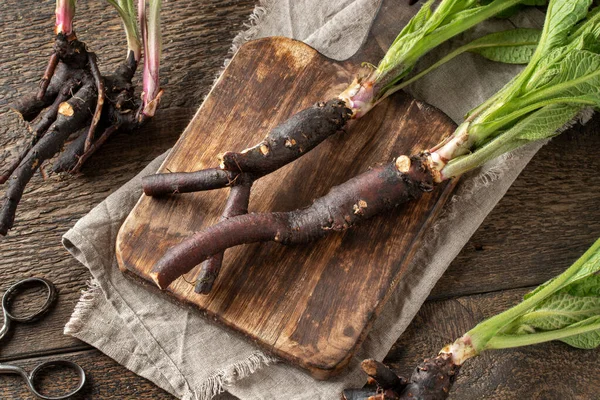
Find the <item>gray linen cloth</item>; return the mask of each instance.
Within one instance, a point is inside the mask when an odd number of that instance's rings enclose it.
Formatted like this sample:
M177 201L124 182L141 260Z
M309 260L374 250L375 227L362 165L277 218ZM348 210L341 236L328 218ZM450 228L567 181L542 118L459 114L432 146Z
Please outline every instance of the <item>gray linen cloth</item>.
M346 374L326 382L316 381L307 374L268 355L241 337L192 311L155 296L140 286L125 279L118 269L115 257L115 239L119 228L141 194L140 178L157 170L165 155L156 159L135 178L111 195L77 223L63 238L64 247L91 271L93 278L65 328L65 332L94 346L126 367L181 399L208 399L225 390L243 399L338 399L342 388L362 385L365 378L359 370L359 361L368 357L382 359L407 326L447 267L541 145L536 144L491 163L465 178L418 254L404 280L400 282L366 340L354 357ZM274 35L283 35L302 40L332 58L345 59L353 54L364 37L379 5L379 0L296 0L261 1L252 17L251 27L236 38L234 47L250 39ZM491 63L468 53L426 77L411 88L412 93L443 110L456 121L460 121L465 112L491 95L518 71L518 67ZM468 34L454 40L425 58L433 59L469 38L493 31L519 26L541 26L544 16L534 9L520 14L511 21L490 21Z

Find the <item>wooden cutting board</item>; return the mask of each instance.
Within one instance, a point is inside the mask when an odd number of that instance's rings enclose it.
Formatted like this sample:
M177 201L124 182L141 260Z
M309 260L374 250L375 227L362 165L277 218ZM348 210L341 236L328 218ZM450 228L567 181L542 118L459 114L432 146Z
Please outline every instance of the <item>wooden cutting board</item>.
M421 236L434 222L453 188L451 183L421 197L419 201L368 221L347 232L334 234L309 245L287 247L273 243L240 246L226 251L223 268L211 294L207 296L195 294L193 285L198 269L177 280L164 292L159 292L150 282L148 272L166 249L193 233L219 221L229 189L173 196L158 199L142 196L120 230L117 241L117 256L121 270L151 290L199 310L248 337L267 350L323 379L340 372L365 337L389 295L403 277L408 264L421 244ZM320 100L326 100L336 95L351 81L362 61L377 62L401 28L416 10L403 2L389 1L382 6L373 28L361 50L349 60L342 62L331 60L301 42L277 37L252 41L241 47L161 167L160 172L188 172L218 165L217 155L227 150L239 151L260 141L270 129L296 112ZM455 124L440 111L399 92L358 121L352 121L346 132L333 136L297 161L261 179L253 185L250 212L283 211L304 207L337 185L379 163L391 161L394 157L426 149L454 130Z

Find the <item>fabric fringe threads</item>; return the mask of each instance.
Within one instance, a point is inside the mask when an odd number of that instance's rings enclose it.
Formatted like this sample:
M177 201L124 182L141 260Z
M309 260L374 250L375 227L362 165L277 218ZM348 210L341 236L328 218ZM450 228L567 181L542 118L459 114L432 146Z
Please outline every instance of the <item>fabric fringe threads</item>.
M88 313L95 309L97 296L102 296L102 291L97 280L96 279L92 279L87 282L87 288L83 290L80 297L68 322L64 328L64 334L72 336L80 331L85 324L87 319Z
M225 386L230 385L252 374L263 367L279 362L277 358L259 351L250 355L247 359L231 365L215 374L207 379L196 393L196 398L200 400L208 400L225 391Z

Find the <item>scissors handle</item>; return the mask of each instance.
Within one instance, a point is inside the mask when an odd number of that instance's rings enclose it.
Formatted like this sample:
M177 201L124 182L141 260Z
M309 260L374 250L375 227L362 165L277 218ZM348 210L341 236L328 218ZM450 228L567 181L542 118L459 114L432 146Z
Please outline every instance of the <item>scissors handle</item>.
M0 364L0 374L13 374L20 375L25 381L30 392L40 399L45 400L62 400L67 399L80 391L84 387L86 380L85 372L79 365L73 362L65 360L55 360L39 364L29 375L21 368L10 365ZM36 379L40 372L55 367L63 367L71 369L77 373L78 379L77 386L71 390L58 396L49 396L42 394L36 386Z
M34 277L22 280L13 285L8 289L7 289L2 298L2 310L4 315L3 320L3 326L0 330L0 341L8 332L12 321L24 323L35 321L48 312L57 297L57 290L53 283L43 278L38 278ZM47 297L45 302L36 312L23 316L17 316L12 313L10 309L10 303L14 296L26 288L33 286L41 286L46 288L47 292Z

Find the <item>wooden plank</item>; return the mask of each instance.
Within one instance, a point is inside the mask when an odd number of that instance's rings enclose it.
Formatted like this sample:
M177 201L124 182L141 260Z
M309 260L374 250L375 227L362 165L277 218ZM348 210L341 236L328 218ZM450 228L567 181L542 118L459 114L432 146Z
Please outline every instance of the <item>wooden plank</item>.
M80 365L86 373L87 383L79 394L70 399L75 400L93 399L110 400L121 400L125 399L146 400L172 400L176 398L149 381L135 374L97 350L88 350L44 357L38 357L16 361L11 361L10 364L23 368L29 372L42 362L59 359L69 360ZM28 392L20 377L9 375L0 375L0 399L34 400L33 396ZM57 379L49 381L43 381L42 389L49 391L58 391L65 388L70 383L68 370L56 375ZM215 397L214 400L233 400L237 398L225 392Z
M466 363L450 396L450 400L478 400L483 398L492 400L533 399L564 400L569 399L592 400L600 388L600 371L597 367L599 350L589 351L573 349L561 343L549 343L519 349L491 351ZM441 301L430 301L425 304L407 331L391 350L386 360L397 373L407 375L420 358L434 354L445 344L474 326L478 322L517 303L530 288L468 296ZM87 372L90 382L83 398L116 399L128 398L145 399L170 399L174 398L148 381L132 373L95 350L67 354L60 357L79 363ZM1 376L0 381L0 398L31 399L18 378ZM42 361L59 357L51 356L9 362L29 370ZM235 398L232 396L224 396L221 400ZM57 381L55 386L60 387L61 382Z
M583 350L572 348L561 342L553 342L543 344L513 349L489 351L465 363L448 399L473 400L485 399L496 400L539 399L551 400L583 399L595 399L600 391L600 371L598 364L600 349L590 350ZM389 365L399 374L409 376L413 369L422 358L435 356L442 347L473 327L479 322L518 303L526 292L533 288L527 288L462 297L441 301L432 301L425 303L410 326L391 349L385 361ZM564 270L566 266L562 265L559 270Z

